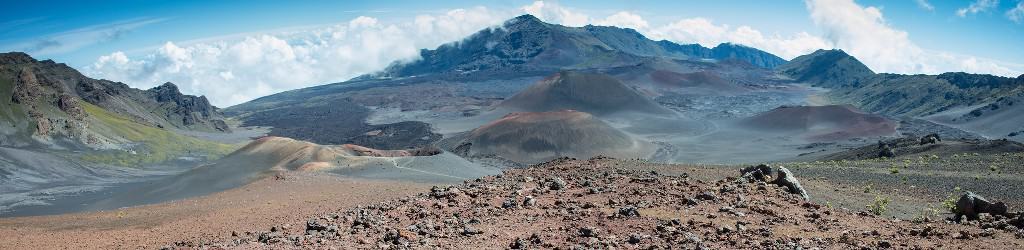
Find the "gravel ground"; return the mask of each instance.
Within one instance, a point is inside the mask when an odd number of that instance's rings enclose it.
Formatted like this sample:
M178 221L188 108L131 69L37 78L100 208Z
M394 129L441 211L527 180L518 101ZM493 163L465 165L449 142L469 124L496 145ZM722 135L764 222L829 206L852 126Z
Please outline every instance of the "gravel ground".
M284 178L267 178L242 187L202 197L145 206L125 208L116 210L49 216L6 218L0 219L0 249L155 249L181 242L213 242L228 239L233 231L251 231L299 221L320 211L351 208L361 204L373 203L398 198L428 189L432 184L357 179L318 174L293 172L279 175ZM293 233L301 232L301 228L295 226Z
M405 248L591 248L711 248L715 249L786 248L934 248L1021 249L1024 245L1024 233L1016 228L1024 226L1024 217L1018 214L958 224L932 220L912 221L880 217L866 212L841 209L806 200L775 184L732 177L713 181L702 180L726 172L726 167L675 166L597 158L589 160L558 160L524 169L507 170L503 175L485 177L454 186L434 187L428 192L355 208L322 210L321 214L291 223L306 231L283 230L278 226L239 233L230 240L213 243L183 242L181 247L236 248L376 248L380 249ZM668 167L675 171L650 171Z

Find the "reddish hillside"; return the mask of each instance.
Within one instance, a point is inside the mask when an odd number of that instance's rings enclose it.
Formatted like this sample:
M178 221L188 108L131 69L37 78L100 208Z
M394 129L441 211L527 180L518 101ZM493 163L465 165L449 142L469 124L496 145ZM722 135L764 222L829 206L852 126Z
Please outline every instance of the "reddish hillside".
M862 137L886 136L895 134L897 123L880 115L866 113L848 105L829 105L827 106L810 106L780 107L743 120L741 124L749 128L775 132L788 132L799 133L807 139L815 141L831 141Z
M611 76L600 74L564 71L544 79L531 86L501 103L500 106L516 110L535 112L553 111L571 109L599 115L609 114L623 111L645 113L654 113L661 114L671 112Z

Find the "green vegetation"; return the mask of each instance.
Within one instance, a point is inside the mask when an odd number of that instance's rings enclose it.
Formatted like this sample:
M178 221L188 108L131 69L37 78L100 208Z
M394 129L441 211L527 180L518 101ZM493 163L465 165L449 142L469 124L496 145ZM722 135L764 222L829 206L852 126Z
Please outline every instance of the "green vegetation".
M916 216L911 220L916 223L925 223L933 221L940 217L940 209L935 208L931 205L927 205L929 206L921 211L920 211L919 215Z
M944 208L951 213L955 212L956 207L956 203L959 198L958 196L962 191L963 190L959 187L955 187L953 191L947 195L947 197L942 203L942 207Z
M876 195L873 203L866 206L871 213L879 216L887 212L888 206L891 201L888 197L884 198Z
M124 166L134 166L164 162L184 155L204 155L209 159L215 159L223 156L237 149L238 145L221 144L179 134L135 122L91 104L82 102L83 107L88 114L106 126L113 134L141 145L139 152L109 151L88 154L82 157L86 161Z

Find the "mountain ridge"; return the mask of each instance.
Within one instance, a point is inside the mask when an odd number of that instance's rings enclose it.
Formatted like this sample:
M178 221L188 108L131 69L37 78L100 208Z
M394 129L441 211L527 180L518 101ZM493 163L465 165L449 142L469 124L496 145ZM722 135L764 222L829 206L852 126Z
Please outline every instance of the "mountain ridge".
M505 67L528 71L560 69L584 68L595 63L607 66L623 65L638 61L642 57L671 57L679 59L739 59L764 68L773 68L787 61L769 53L751 47L727 43L720 44L712 49L696 44L683 45L664 40L654 42L633 29L610 26L596 26L570 27L546 23L531 15L521 15L505 22L502 27L484 29L460 41L442 45L434 49L424 49L420 51L420 60L406 63L394 63L383 71L355 78L362 79L378 77L400 77L449 71L470 72Z

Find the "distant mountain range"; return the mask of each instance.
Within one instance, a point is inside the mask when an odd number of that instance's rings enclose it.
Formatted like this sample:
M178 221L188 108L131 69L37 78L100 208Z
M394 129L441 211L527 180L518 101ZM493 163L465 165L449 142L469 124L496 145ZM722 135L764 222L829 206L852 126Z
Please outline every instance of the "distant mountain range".
M596 68L629 65L641 62L647 57L661 57L677 59L704 59L725 60L732 59L742 61L765 68L773 68L787 61L769 53L746 46L724 43L712 48L707 48L697 44L683 45L664 40L660 41L650 40L633 29L603 26L568 27L556 24L545 23L531 15L523 15L507 21L501 28L488 28L474 34L463 40L443 45L433 50L423 49L420 54L422 59L409 63L395 64L380 72L362 77L402 77L428 74L467 73L481 71L506 71L510 70L530 72L541 71L547 72L570 69Z
M1015 109L1017 112L990 112L1001 108L1014 109L1014 101L1024 98L1024 74L1015 78L958 72L943 73L938 75L927 75L877 74L853 57L840 50L820 50L811 54L798 57L777 68L779 72L799 82L804 82L831 89L828 95L832 102L851 104L867 111L893 116L910 117L928 117L937 122L961 128L994 138L1014 137L1024 131L1024 118L1004 120L985 119L985 116L997 114L1001 116L1017 117L1024 116L1023 109Z
M367 142L370 147L389 149L420 146L440 137L425 130L426 124L415 122L373 125L364 122L370 115L369 106L440 112L473 112L508 97L540 79L565 70L588 71L613 71L623 74L658 71L666 68L676 71L711 70L768 72L772 68L785 63L784 59L760 50L736 44L722 44L713 48L707 48L696 44L682 45L666 41L653 41L631 29L602 26L569 27L543 22L530 14L508 20L502 27L484 29L463 40L443 45L435 49L421 51L421 59L413 62L395 63L383 70L347 81L285 92L264 97L225 109L226 114L237 117L247 125L273 126L272 135L292 137L327 144ZM392 128L391 139L377 138L394 142L396 138L405 143L379 143L365 135L379 130L378 125ZM367 95L378 96L387 88L387 101ZM405 92L410 88L419 90L415 92ZM289 117L281 120L273 117Z

